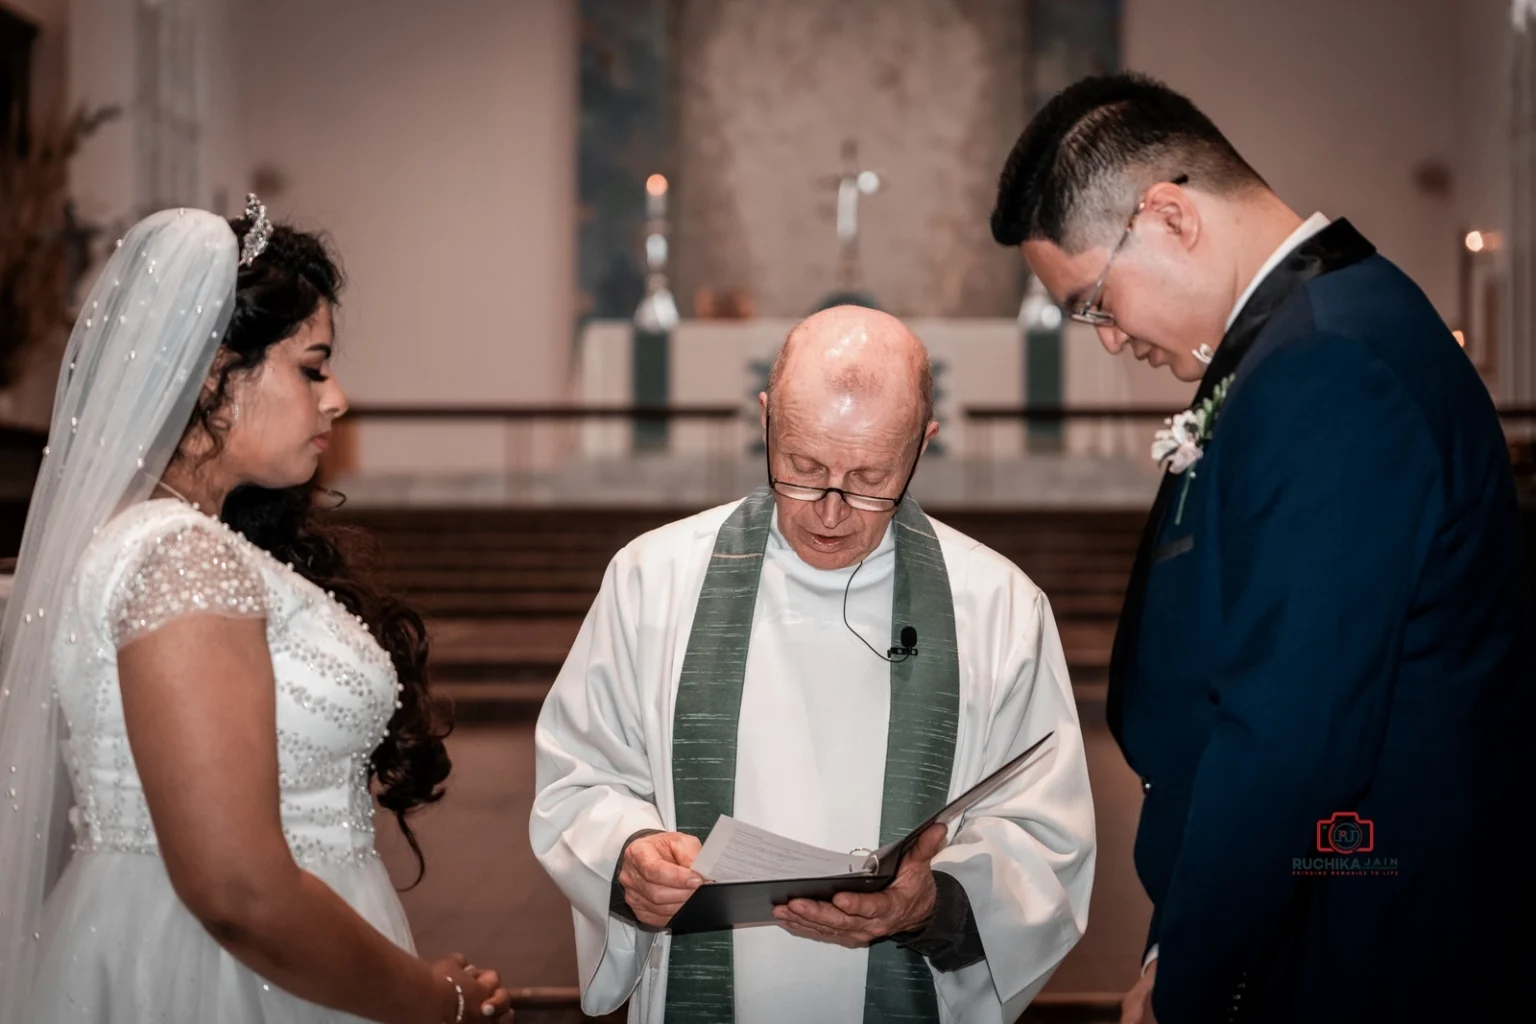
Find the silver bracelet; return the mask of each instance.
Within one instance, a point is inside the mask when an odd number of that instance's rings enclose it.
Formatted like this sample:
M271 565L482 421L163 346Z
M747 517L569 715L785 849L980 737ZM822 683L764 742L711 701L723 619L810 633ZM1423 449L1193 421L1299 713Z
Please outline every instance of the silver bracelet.
M458 1005L455 1019L453 1024L463 1024L465 1011L465 997L461 986L450 977L445 976L456 992Z

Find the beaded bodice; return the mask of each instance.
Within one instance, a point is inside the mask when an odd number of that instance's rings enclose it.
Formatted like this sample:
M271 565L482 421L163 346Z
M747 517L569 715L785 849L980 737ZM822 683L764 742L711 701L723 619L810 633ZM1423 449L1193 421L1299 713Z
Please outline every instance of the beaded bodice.
M199 613L265 619L275 685L281 821L288 844L299 863L346 862L375 856L367 761L384 736L399 699L399 684L390 658L356 617L318 587L220 523L171 498L133 505L101 529L84 554L59 626L54 649L55 681L70 735L63 752L73 783L74 805L70 812L77 850L157 853L158 847L127 737L117 671L118 649L182 616Z

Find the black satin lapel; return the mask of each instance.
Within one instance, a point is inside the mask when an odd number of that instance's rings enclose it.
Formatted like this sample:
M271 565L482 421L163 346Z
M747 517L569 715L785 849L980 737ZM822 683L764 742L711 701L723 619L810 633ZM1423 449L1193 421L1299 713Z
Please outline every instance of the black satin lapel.
M1196 405L1208 398L1219 384L1234 373L1276 311L1301 287L1316 277L1353 264L1374 254L1376 250L1345 218L1333 222L1296 248L1266 276L1246 302L1228 330L1203 376L1192 405Z
M1276 311L1301 287L1318 276L1349 266L1373 255L1376 248L1345 219L1337 219L1295 249L1261 281L1230 326L1201 380L1191 407L1207 400L1222 381L1234 373ZM1131 574L1112 649L1106 700L1106 716L1113 735L1122 745L1121 718L1128 669L1135 655L1151 558L1179 477L1166 471L1144 529Z

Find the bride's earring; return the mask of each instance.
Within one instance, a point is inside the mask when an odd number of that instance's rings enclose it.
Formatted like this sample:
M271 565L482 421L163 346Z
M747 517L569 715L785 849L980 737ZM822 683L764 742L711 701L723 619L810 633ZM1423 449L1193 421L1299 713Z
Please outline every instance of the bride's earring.
M231 403L229 421L231 428L238 422L240 413L240 408L237 402Z
M1209 345L1202 343L1198 348L1192 351L1193 356L1204 365L1208 365L1212 362L1214 354Z

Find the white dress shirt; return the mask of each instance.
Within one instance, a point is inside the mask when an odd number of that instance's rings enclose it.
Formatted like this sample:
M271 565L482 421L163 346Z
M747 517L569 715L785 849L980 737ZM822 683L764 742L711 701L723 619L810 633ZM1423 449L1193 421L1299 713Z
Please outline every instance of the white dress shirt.
M1291 252L1330 224L1330 219L1320 212L1315 212L1284 240L1259 269L1239 297L1227 318L1226 329L1230 329L1238 315L1261 283Z

